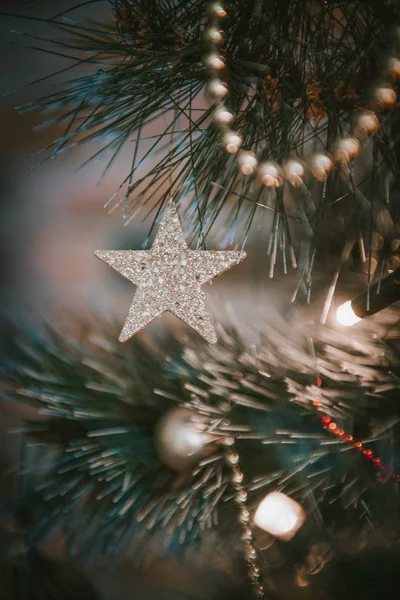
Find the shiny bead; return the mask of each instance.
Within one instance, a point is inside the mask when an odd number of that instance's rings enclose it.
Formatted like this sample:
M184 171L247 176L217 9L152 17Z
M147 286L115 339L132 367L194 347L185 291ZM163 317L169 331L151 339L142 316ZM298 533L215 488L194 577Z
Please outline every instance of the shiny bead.
M205 38L209 43L217 45L222 44L224 37L223 31L216 29L218 28L212 27L208 27L210 28L206 29L204 34Z
M392 88L388 87L381 87L376 89L375 94L375 99L381 109L390 109L394 107L396 103L396 93Z
M303 184L304 168L300 161L294 159L290 159L284 166L284 175L287 180L292 186L297 187L301 186Z
M243 481L243 473L236 469L235 469L232 474L232 483L237 484L241 484Z
M351 442L352 442L354 438L353 437L352 435L346 435L346 441Z
M235 496L235 502L240 505L244 504L247 500L247 492L243 491L245 490L240 490Z
M245 556L246 560L251 561L255 560L257 556L256 551L253 546L247 546L249 547L245 548Z
M331 417L327 416L323 416L321 419L322 423L324 426L328 426L329 425L331 421Z
M325 181L327 177L334 167L333 162L330 157L325 154L318 154L313 157L311 165L311 170L315 178L320 181Z
M372 460L373 456L373 451L369 449L363 451L364 455L367 459Z
M245 528L242 532L241 536L241 540L245 542L251 541L253 539L253 535L251 529L249 528Z
M208 54L204 57L204 62L206 66L210 69L215 70L220 70L224 68L225 66L225 62L222 56L217 54L213 52Z
M249 570L248 575L249 573L249 577L252 582L257 581L260 577L261 576L259 567L255 566L252 566Z
M302 526L305 520L306 516L304 509L294 500L282 492L275 491L268 494L260 503L254 516L254 521L255 525L264 531L276 537L285 541L292 539L297 532Z
M359 116L355 129L355 133L358 137L363 138L373 135L377 133L379 129L379 121L374 112L365 112Z
M256 589L255 590L255 594L257 598L261 599L265 597L264 591L264 587L262 585L258 584Z
M381 459L377 457L373 459L373 463L375 467L381 467L382 465Z
M230 447L234 445L235 440L233 436L229 436L229 437L224 438L223 443L226 447Z
M258 170L258 174L262 183L266 186L272 188L276 188L282 185L283 180L280 174L280 171L278 166L271 162L264 162L259 165Z
M338 142L337 147L335 154L336 160L340 163L348 163L358 155L359 151L359 145L358 141L354 138L347 137L349 138L343 138Z
M238 516L238 521L242 524L248 524L250 520L250 514L248 510L244 507L241 507L241 509Z
M227 15L227 13L223 6L219 3L211 3L208 7L208 11L210 15L215 16L221 19L225 18Z
M249 151L241 151L238 155L237 160L240 171L245 175L248 176L252 175L255 171L258 163L257 159L254 153Z
M344 439L346 434L345 433L343 429L338 429L336 432L336 433L340 438Z
M337 424L333 422L331 422L328 427L330 431L335 432L337 429Z
M355 442L354 446L359 450L362 451L363 449L363 444L360 442Z
M242 144L242 138L238 134L233 131L229 131L225 133L223 139L223 143L227 152L233 154L238 152Z
M390 465L391 466L383 467L383 465L380 471L377 475L377 481L380 483L386 483L393 475L393 467Z
M222 106L217 106L212 115L213 121L220 126L227 126L231 124L234 120L234 116L226 107Z
M226 453L225 459L228 465L232 466L236 466L238 464L239 460L239 455L236 453L228 453L227 455Z
M223 99L228 93L228 89L225 83L215 77L208 82L206 89L206 93L211 101L219 101Z
M400 79L400 60L396 58L389 58L388 63L388 68L390 72L395 79Z
M238 492L242 490L243 489L243 485L240 483L232 483L231 485L233 489L237 491Z

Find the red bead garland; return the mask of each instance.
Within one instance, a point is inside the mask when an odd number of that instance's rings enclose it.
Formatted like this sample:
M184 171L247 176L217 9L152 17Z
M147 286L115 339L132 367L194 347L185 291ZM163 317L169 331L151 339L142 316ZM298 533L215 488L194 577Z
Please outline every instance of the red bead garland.
M322 415L321 420L322 426L328 431L344 441L350 444L360 452L367 460L371 461L374 467L378 470L377 477L377 481L381 483L386 483L391 477L398 483L400 483L400 474L395 474L392 466L387 467L383 465L382 461L379 457L375 457L372 450L364 447L363 443L354 439L352 435L348 434L342 429L327 415Z

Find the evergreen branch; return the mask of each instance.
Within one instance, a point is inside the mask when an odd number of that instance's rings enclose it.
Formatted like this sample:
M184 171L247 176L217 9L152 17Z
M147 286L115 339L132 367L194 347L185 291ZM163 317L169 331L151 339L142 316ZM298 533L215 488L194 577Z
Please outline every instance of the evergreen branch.
M60 527L71 553L81 552L89 560L96 554L135 555L169 552L194 543L202 531L233 517L232 495L220 445L216 443L193 470L180 475L167 468L156 453L153 436L158 419L172 406L186 406L205 417L217 441L234 434L247 482L250 506L255 506L268 489L283 489L307 505L309 497L318 498L318 508L330 525L333 499L342 506L360 507L361 516L367 503L373 519L375 481L367 463L356 452L328 434L320 424L314 401L347 430L367 439L385 460L385 446L392 428L385 426L374 432L367 426L379 396L380 420L385 419L382 403L398 386L395 355L390 339L373 340L362 332L350 338L322 326L308 327L292 322L277 328L263 327L257 354L234 332L221 332L224 341L215 347L190 341L184 346L174 339L167 340L169 360L164 362L140 339L123 349L106 333L94 336L87 332L80 342L66 341L62 333L49 330L45 336L24 337L11 330L5 339L1 371L6 397L35 405L47 419L45 428L28 423L27 436L55 449L48 468L36 478L36 484L25 500L34 510L34 525L29 538L35 544ZM323 380L322 388L316 385L317 376Z
M300 243L308 242L309 252L303 268L307 273L326 248L323 239L332 239L328 253L342 254L334 239L339 236L344 242L360 231L370 257L373 250L368 244L370 227L390 237L378 263L387 264L387 249L395 233L394 220L399 192L397 181L399 173L395 112L382 120L381 130L374 138L380 166L368 167L366 177L345 173L332 175L325 187L307 176L301 190L286 184L283 193L262 189L255 180L239 176L232 157L227 156L211 123L211 109L204 108L202 91L208 76L202 64L207 1L179 2L110 0L115 22L88 26L61 21L59 15L47 22L67 33L69 40L53 42L33 35L35 48L73 59L79 65L87 63L90 73L65 82L60 89L18 109L23 110L57 110L57 115L46 123L67 120L66 134L43 149L45 160L81 143L99 139L101 146L87 161L109 153L104 172L108 170L133 134L136 138L131 169L106 205L124 206L124 217L128 220L150 202L153 214L157 214L172 195L182 203L195 245L203 246L221 216L226 224L222 235L244 248L260 206L267 202L279 217L272 223L269 244L271 249L279 238L283 259L271 251L271 275L280 261L287 272L287 256L292 255L292 265ZM314 3L292 0L243 3L237 0L230 3L224 47L230 78L227 105L236 117L234 126L243 137L244 147L256 151L261 160L276 160L281 163L294 154L306 160L314 150L332 151L336 137L349 133L355 114L366 107L372 81L378 81L383 57L391 44L397 46L386 33L396 14L389 4L362 1ZM160 128L152 147L141 157L146 129L151 123ZM370 188L376 170L380 179L391 180L391 200L388 204L383 186ZM156 162L143 176L138 174L147 157L156 153ZM372 223L359 209L363 196L372 215ZM351 190L345 203L337 203L346 185ZM312 279L309 275L304 290L309 298ZM369 148L365 149L365 164L369 159ZM237 206L230 210L232 198ZM340 218L340 227L332 226ZM166 126L159 126L161 116Z

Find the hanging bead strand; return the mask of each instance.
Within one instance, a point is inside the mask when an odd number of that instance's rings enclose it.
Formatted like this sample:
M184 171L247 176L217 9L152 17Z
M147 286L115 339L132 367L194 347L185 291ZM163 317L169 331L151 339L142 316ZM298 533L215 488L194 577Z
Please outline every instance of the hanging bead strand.
M222 74L226 69L226 62L221 50L225 36L220 23L229 16L223 5L217 2L211 2L208 7L209 20L204 32L204 37L208 50L203 59L204 64L210 75L206 88L206 94L209 100L214 106L212 117L213 122L220 132L222 143L227 153L235 155L238 169L247 177L257 175L259 181L267 187L276 188L282 185L284 180L288 181L294 188L303 185L306 172L304 163L296 158L289 158L285 164L279 167L274 161L260 162L255 153L250 150L241 149L243 142L242 136L231 127L235 117L225 105L225 99L229 92L228 86L222 78ZM373 110L365 110L357 118L351 134L338 138L332 152L334 160L327 153L319 152L311 156L308 166L314 177L320 182L324 182L336 165L347 168L360 153L360 142L374 136L379 130L379 119ZM391 110L396 105L397 97L390 82L378 86L369 105L379 111ZM392 57L387 61L385 75L394 82L400 79L400 60Z
M254 544L253 533L250 524L250 513L247 506L247 493L243 486L244 476L239 465L239 456L235 448L235 441L233 437L230 437L225 440L225 460L227 465L231 471L231 486L235 493L234 500L238 507L238 519L242 529L241 538L245 558L248 568L248 573L250 580L253 585L256 598L261 599L265 598L264 587L261 581L261 570L258 563L257 552Z

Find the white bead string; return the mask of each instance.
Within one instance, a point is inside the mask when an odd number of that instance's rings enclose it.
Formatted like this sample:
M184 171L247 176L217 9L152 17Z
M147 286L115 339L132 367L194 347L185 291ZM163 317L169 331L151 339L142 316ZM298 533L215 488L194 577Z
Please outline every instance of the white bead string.
M237 167L246 176L257 175L261 183L270 188L279 188L286 179L294 188L302 185L306 171L303 161L296 158L289 158L282 167L273 161L259 162L255 153L249 150L241 150L243 140L239 133L230 128L234 120L234 116L223 102L228 93L228 86L220 77L220 73L226 66L224 58L218 51L224 40L224 32L220 30L221 21L229 15L223 5L217 2L213 2L208 5L209 22L203 34L210 50L204 57L204 63L211 75L205 91L209 99L215 106L212 115L213 122L220 130L223 145L228 153L237 155ZM318 152L311 157L308 167L315 178L323 183L334 169L336 165L348 165L357 157L360 151L360 142L371 137L379 131L379 121L374 111L366 110L360 114L351 135L339 138L332 157L323 152ZM380 109L388 110L394 107L397 99L395 91L388 85L383 85L375 90L374 104ZM396 58L390 58L387 63L388 70L394 79L400 79L400 61Z
M244 488L244 476L240 468L239 459L239 455L235 448L235 440L232 436L225 439L225 460L227 465L231 471L231 486L234 491L234 500L238 508L238 520L242 529L241 540L244 556L248 569L248 576L253 586L254 596L260 600L265 599L265 593L264 586L262 582L261 569L258 563L257 551L254 542L253 532L251 526L251 520L250 513L247 507L247 493Z

